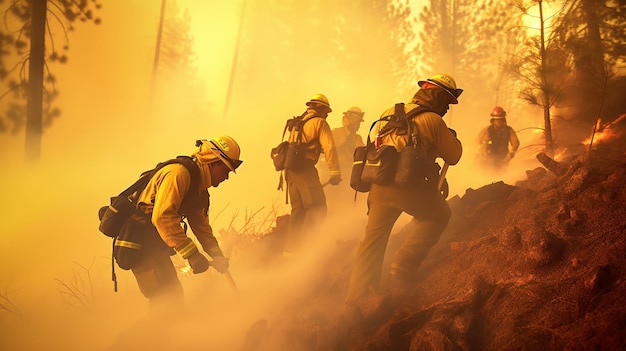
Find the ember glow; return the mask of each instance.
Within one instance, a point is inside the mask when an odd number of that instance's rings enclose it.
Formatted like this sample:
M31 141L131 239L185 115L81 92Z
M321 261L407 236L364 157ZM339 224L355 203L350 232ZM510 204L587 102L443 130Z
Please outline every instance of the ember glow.
M602 127L601 126L601 121L599 120L597 125L596 132L582 142L584 145L597 144L609 141L620 137L624 134L624 130L620 130L617 126L621 121L626 120L626 114L621 116L617 119L613 121Z

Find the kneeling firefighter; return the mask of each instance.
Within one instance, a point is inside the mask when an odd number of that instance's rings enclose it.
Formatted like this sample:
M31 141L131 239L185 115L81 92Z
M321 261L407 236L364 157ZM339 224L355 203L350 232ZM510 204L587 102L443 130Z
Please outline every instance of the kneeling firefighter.
M430 78L418 82L419 88L409 104L398 104L382 113L381 120L394 120L390 117L400 114L404 117L405 128L397 128L380 125L375 143L377 148L383 145L393 146L398 153L402 153L404 148L415 147L419 152L424 163L432 169L425 174L420 174L407 183L401 184L396 181L386 184L371 184L368 199L368 220L364 237L359 246L349 285L346 301L353 302L367 295L370 289L376 289L380 283L383 263L389 237L395 222L403 212L413 217L410 232L397 252L391 265L392 287L403 287L412 281L414 273L431 248L438 240L447 225L451 214L447 203L437 187L438 166L434 160L440 156L447 164L454 165L459 161L462 153L462 146L454 131L448 128L442 117L447 113L450 104L456 104L463 90L457 88L455 80L447 74L438 74Z

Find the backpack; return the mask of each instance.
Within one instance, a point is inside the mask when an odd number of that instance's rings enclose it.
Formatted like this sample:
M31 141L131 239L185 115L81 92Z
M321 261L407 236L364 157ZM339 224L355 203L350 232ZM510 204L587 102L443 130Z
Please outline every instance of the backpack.
M115 261L123 269L127 270L132 268L140 258L142 245L141 231L137 230L121 230L133 214L146 215L137 208L137 199L155 173L165 166L176 163L181 164L190 172L191 182L189 189L198 189L200 178L199 168L190 156L179 156L173 159L158 163L153 169L145 171L141 174L138 180L118 195L110 198L110 205L101 207L98 212L100 222L99 229L104 235L113 238L112 251L112 279L114 283L114 291L117 291L117 282L115 272ZM187 193L183 199L183 203L196 198L199 194Z
M271 150L271 157L276 171L283 171L288 169L294 171L302 170L310 161L305 158L305 153L309 146L316 142L316 140L312 140L306 143L302 143L302 131L305 123L315 118L324 118L320 116L314 116L304 121L305 111L302 115L293 117L287 120L282 135L281 142ZM288 129L291 132L295 129L298 133L295 143L283 140ZM281 173L277 190L282 190L284 182L283 174Z
M381 118L373 122L369 130L366 145L355 148L353 156L353 166L351 172L350 185L355 191L355 200L357 192L369 192L372 183L382 185L394 183L403 186L409 186L423 178L431 166L426 160L424 154L418 147L417 131L413 130L410 120L420 113L433 110L419 105L407 114L404 109L404 103L396 103L393 115ZM401 152L397 152L393 146L387 145L378 145L380 137L392 132L401 135L410 134L410 142ZM371 141L371 132L376 124L382 121L388 122L378 133L375 141Z
M302 143L302 129L305 123L314 118L323 118L319 116L314 116L306 120L303 119L306 113L306 110L302 115L293 117L287 120L283 132L281 142L276 147L271 150L271 157L276 171L281 171L287 169L297 170L302 168L306 161L304 154L307 149L314 141L313 139L307 143ZM284 141L285 135L288 129L290 132L295 129L298 133L297 138L295 142Z

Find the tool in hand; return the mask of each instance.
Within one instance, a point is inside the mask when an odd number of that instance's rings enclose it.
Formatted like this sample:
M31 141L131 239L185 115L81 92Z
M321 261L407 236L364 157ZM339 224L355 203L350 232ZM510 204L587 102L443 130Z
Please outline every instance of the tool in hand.
M449 167L449 163L445 162L439 176L438 182L438 186L437 188L440 193L442 189L445 179L446 174Z
M238 289L236 284L229 270L223 273L224 275L227 279L229 283L235 292L238 292ZM211 260L209 264L212 265L212 264Z

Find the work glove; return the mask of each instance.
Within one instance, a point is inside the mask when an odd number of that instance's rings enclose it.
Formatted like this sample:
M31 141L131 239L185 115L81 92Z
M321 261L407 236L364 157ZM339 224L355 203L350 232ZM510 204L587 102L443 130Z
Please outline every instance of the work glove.
M339 184L340 184L341 180L341 176L339 175L334 175L330 177L329 182L331 185L335 186Z
M194 274L198 274L204 272L208 269L210 264L207 258L202 254L198 251L197 251L188 257L188 262L191 267Z
M212 261L211 264L218 272L223 273L224 273L228 272L229 266L229 259L223 256L214 256Z
M451 133L452 133L455 138L457 137L457 133L454 129L450 128L448 128Z
M509 159L511 159L515 156L516 152L517 151L511 150L513 151L510 151L508 155Z

